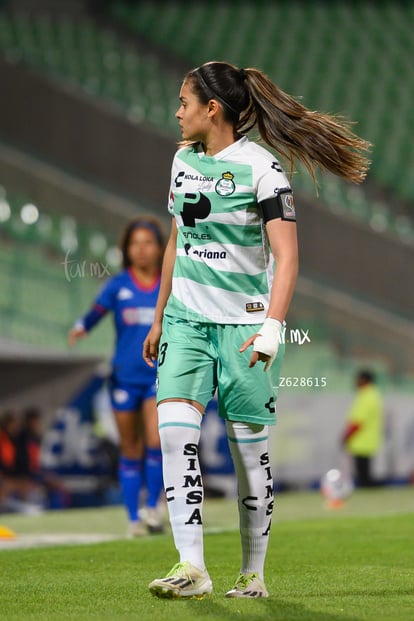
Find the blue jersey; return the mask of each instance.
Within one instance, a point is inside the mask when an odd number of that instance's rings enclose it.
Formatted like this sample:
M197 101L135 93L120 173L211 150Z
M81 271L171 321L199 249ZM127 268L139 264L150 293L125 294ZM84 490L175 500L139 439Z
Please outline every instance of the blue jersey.
M156 303L159 291L160 277L158 276L150 286L145 286L137 280L131 269L127 269L107 281L98 295L93 308L79 322L87 331L91 330L103 317L107 312L112 311L116 333L116 341L115 350L112 362L115 382L138 385L147 385L155 382L156 369L149 367L142 358L142 350L143 342L153 322Z

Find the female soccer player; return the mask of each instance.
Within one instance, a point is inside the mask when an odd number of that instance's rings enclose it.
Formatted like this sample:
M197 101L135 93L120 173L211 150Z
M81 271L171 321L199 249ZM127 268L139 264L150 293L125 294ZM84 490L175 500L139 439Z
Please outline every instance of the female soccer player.
M263 141L287 158L292 172L296 158L302 161L314 177L315 165L358 183L364 179L369 162L362 153L371 146L353 134L343 120L310 110L274 85L262 72L254 68L240 69L225 62L209 62L189 72L182 83L177 117L184 142L173 160L169 206L173 224L164 257L160 290L153 325L144 343L143 357L151 367L157 358L159 387L157 395L165 490L171 525L180 560L165 578L155 579L148 587L158 597L201 597L212 592L212 583L204 563L202 521L203 488L198 457L200 423L206 405L217 387L220 416L224 417L238 481L238 503L242 552L241 572L227 597L268 597L263 575L273 506L273 484L268 451L268 425L275 424L275 408L283 350L280 335L297 279L298 257L294 204L289 182L276 156L248 139L246 133L256 126Z
M147 533L147 527L150 532L162 531L162 519L156 507L162 490L162 463L155 396L155 369L150 369L142 360L141 352L143 341L154 319L154 310L159 290L160 270L165 243L162 228L156 219L149 217L140 217L130 222L125 229L120 243L124 270L106 282L93 307L82 319L77 322L69 334L69 342L72 346L80 338L85 336L109 311L113 312L116 331L116 345L110 382L110 394L120 440L119 482L129 519L128 535L133 538ZM144 479L147 491L145 525L139 510L139 498Z

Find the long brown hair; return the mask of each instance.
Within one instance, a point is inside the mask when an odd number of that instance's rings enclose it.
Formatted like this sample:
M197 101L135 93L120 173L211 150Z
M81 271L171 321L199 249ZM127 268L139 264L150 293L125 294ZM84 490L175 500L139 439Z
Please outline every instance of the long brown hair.
M329 171L351 182L361 183L365 178L371 161L363 153L369 151L372 145L352 132L351 127L353 123L338 115L333 115L309 110L296 98L284 92L261 71L255 68L240 69L228 63L212 61L188 72L184 79L202 103L206 103L211 99L216 99L222 106L225 120L233 124L236 135L244 135L256 127L262 140L287 160L292 175L296 159L303 163L315 182L315 167Z

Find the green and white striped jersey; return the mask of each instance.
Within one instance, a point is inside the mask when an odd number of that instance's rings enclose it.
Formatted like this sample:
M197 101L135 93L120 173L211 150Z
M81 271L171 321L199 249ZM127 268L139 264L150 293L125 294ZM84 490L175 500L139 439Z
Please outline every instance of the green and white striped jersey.
M289 182L279 163L269 151L243 137L214 156L206 156L200 144L181 149L174 155L168 210L175 217L178 229L177 248L171 294L164 313L171 316L197 322L243 324L257 324L264 320L269 303L274 267L264 224L261 202L274 198L284 189L290 200L286 208L294 210Z

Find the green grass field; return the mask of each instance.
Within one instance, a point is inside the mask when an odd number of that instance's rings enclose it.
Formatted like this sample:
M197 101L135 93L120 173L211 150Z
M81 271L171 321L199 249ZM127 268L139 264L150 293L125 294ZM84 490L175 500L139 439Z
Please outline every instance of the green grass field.
M147 584L155 577L162 577L177 560L170 533L131 541L123 538L126 524L123 509L119 507L52 512L38 516L0 515L0 524L15 530L17 541L0 545L0 618L6 621L111 620L219 621L300 620L312 621L361 620L414 621L414 488L392 488L356 492L341 510L326 510L318 493L288 493L278 496L266 567L266 581L270 596L267 600L235 600L222 597L238 574L240 556L235 501L206 501L204 514L206 561L215 589L212 597L201 601L172 601L153 598L147 590ZM60 536L67 536L68 541L82 535L89 537L106 536L109 540L91 544L56 544ZM43 545L49 540L55 538L55 544Z

